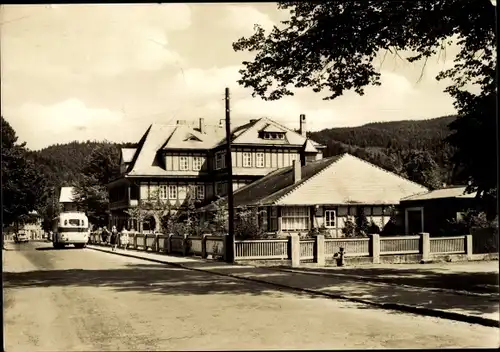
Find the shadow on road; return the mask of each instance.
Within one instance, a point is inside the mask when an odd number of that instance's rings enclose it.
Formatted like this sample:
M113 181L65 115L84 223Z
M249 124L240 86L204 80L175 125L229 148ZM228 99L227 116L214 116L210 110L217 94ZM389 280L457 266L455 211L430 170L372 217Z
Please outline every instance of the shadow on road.
M395 269L389 268L343 268L335 269L309 268L300 268L300 272L311 273L318 275L330 276L334 275L343 276L361 276L370 282L385 283L399 285L405 285L423 288L434 288L464 291L475 293L494 294L499 294L499 276L497 272L462 272L439 270L423 269L411 268L399 268Z
M107 287L126 292L146 292L167 295L221 295L230 294L267 295L280 295L280 291L291 291L266 285L209 273L183 269L161 264L147 263L139 265L129 264L124 269L98 269L44 270L28 272L4 272L4 288L9 289L38 287ZM435 309L458 309L474 314L498 312L498 297L467 297L456 295L434 293L430 294L416 287L406 293L391 286L378 283L370 283L364 280L328 275L316 275L267 270L260 268L227 265L222 263L201 261L188 264L194 269L206 269L215 268L220 272L256 279L271 280L278 284L295 286L363 299L381 303L387 302L412 304ZM411 282L422 287L431 287L435 285L446 285L456 287L464 287L491 292L490 286L498 282L498 277L494 277L492 273L455 273L438 276L435 272L422 270L407 271L400 277L391 278L392 282ZM363 275L382 276L392 273L390 269L351 269L362 271ZM293 291L304 296L312 296L307 292L301 293ZM430 276L429 280L418 276ZM412 299L416 302L407 302Z
M63 248L54 248L53 246L50 246L46 247L39 247L35 249L38 251L44 251L61 250L74 250L78 248L71 246L67 246ZM81 250L80 248L77 249Z

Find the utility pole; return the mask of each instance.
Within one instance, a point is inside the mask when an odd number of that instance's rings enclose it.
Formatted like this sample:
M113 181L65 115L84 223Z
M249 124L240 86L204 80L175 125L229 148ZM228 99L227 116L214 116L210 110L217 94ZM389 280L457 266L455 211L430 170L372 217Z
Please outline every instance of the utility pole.
M225 247L226 255L226 261L230 263L234 263L234 216L233 193L232 161L231 135L230 118L230 99L229 88L225 88L225 117L226 139L226 159L227 181L227 193L228 215L228 236Z

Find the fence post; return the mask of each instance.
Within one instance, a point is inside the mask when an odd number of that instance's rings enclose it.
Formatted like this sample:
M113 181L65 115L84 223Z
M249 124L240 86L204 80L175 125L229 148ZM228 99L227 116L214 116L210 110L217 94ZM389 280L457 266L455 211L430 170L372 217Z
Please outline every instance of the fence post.
M420 233L421 239L421 241L422 261L426 261L430 260L430 234L428 233Z
M160 234L155 233L154 235L155 235L154 245L152 246L154 246L153 251L155 252L159 252L159 247L160 249L159 242Z
M170 232L167 236L166 241L165 250L167 254L171 254L172 252L171 247L172 249L171 244L171 238L173 234L171 233Z
M226 246L231 245L231 242L228 238L229 234L224 234L223 237L223 249L222 247L223 253L223 259L226 263L228 261L227 254ZM235 244L234 242L232 243L233 247L233 253L236 254L235 248ZM236 261L236 256L234 256L233 260Z
M369 247L370 255L372 258L372 263L375 264L380 264L380 235L378 234L369 234L370 240Z
M207 245L206 243L208 234L204 234L203 233L201 242L202 252L201 256L204 260L205 259L208 257L207 250Z
M473 256L473 239L472 235L465 235L464 241L465 243L465 249L467 260L472 260Z
M184 234L183 237L182 255L185 256L186 256L190 253L188 253L189 249L188 247L188 243L189 237L188 239L188 234Z
M300 238L298 234L291 234L290 237L291 257L291 263L292 267L300 267Z
M146 251L147 251L147 240L148 234L144 234L143 241L143 250Z
M315 252L316 250L315 256L316 262L318 266L325 266L325 239L324 235L318 235L316 236L315 247Z
M133 249L136 250L137 250L137 233L136 231L133 235Z

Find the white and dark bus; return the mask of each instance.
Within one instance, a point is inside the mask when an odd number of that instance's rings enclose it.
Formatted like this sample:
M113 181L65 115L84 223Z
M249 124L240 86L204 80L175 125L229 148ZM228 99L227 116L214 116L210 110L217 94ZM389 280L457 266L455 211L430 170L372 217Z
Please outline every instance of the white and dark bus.
M89 224L87 216L82 212L62 212L59 216L53 219L53 231L52 240L54 248L62 248L68 245L72 244L77 248L84 248L88 242L89 236Z

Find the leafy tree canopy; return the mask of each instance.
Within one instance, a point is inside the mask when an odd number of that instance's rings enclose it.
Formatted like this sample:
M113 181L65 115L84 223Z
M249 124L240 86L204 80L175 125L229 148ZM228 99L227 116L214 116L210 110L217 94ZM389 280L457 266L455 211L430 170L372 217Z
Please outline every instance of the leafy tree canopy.
M1 116L1 147L2 158L1 162L2 184L2 226L7 226L17 221L21 220L40 205L44 201L45 188L45 184L41 174L39 173L34 164L28 157L25 147L25 143L19 144L17 142L18 138L14 130L6 120Z
M232 44L235 51L247 51L256 53L254 60L243 62L241 85L252 88L254 96L259 96L266 100L275 100L287 95L293 95L292 88L310 87L315 92L326 94L324 99L335 99L350 89L363 96L366 85L380 85L380 75L373 61L380 52L389 52L399 56L399 51L406 50L413 54L405 59L411 62L428 59L455 41L459 48L453 67L440 73L436 79L450 79L451 84L446 90L454 99L459 118L449 126L454 132L447 141L457 148L453 160L457 166L464 168L469 180L468 192L478 191L479 195L495 193L497 174L496 139L496 12L491 0L429 0L413 1L338 0L319 2L279 2L278 8L290 11L290 19L282 22L282 28L275 27L267 35L262 27L256 25L254 34L248 38L241 38ZM466 90L467 86L475 86L481 93L475 94Z

